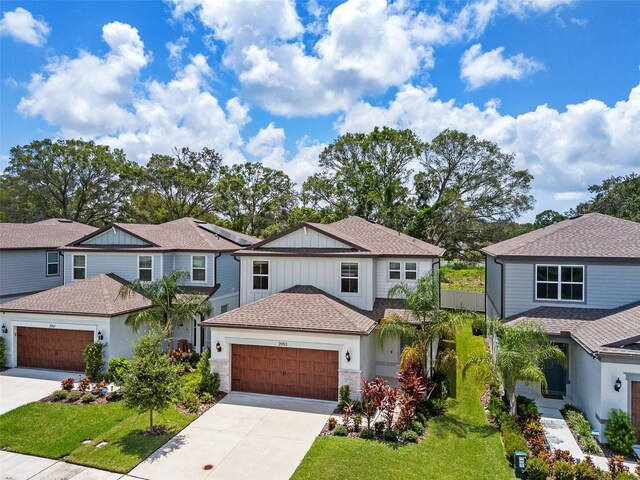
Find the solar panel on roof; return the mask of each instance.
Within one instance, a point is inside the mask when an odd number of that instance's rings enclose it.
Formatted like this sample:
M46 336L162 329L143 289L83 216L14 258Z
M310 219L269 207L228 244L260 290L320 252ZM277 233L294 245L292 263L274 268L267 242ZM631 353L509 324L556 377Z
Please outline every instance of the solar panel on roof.
M236 244L240 246L249 246L252 244L250 242L243 238L217 226L210 224L198 224L198 226L204 229Z

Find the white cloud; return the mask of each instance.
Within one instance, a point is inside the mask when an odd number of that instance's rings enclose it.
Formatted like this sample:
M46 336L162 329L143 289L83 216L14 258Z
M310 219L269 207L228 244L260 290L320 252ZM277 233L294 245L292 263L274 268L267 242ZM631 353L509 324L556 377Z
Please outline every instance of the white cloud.
M513 79L518 80L539 70L543 67L541 63L535 60L526 57L521 53L507 58L503 57L504 47L499 47L487 52L482 52L482 45L478 43L473 45L465 51L461 59L461 69L460 78L467 82L468 88L473 89L479 88L489 83L504 79Z
M183 52L188 44L189 39L185 37L181 37L175 42L167 42L166 47L169 53L168 61L170 66L175 69L180 67L182 63Z
M9 36L13 38L17 41L40 47L46 43L47 37L50 32L50 26L42 19L37 19L26 9L19 7L12 11L5 11L0 22L0 36Z
M568 191L570 192L558 192L553 195L554 200L561 201L577 201L584 200L588 195L584 192L574 192Z
M640 168L640 142L637 137L640 123L640 84L631 90L628 99L609 106L598 100L589 100L567 106L565 110L559 111L546 105L539 106L533 111L516 116L501 115L494 104L482 109L472 104L459 105L453 100L445 101L438 99L436 87L403 86L392 101L386 106L378 107L362 101L341 117L337 126L341 132L367 132L377 125L398 128L410 128L424 139L430 140L445 128L458 129L495 142L505 151L516 153L517 168L527 168L535 177L533 185L539 199L537 210L543 209L541 205L558 210L563 209L549 201L559 192L585 192L588 185L598 183L612 175L621 175ZM569 196L561 194L556 200L569 201ZM569 208L571 203L563 206Z

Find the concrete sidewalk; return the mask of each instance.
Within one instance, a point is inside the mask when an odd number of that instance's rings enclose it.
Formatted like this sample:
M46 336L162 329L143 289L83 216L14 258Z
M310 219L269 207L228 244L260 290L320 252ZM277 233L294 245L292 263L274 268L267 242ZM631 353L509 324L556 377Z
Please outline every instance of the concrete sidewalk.
M127 477L121 474L96 469L62 462L56 460L26 455L4 451L0 451L0 478L3 480L118 480Z
M559 450L567 450L575 458L581 460L585 457L561 413L559 409L541 407L539 409L541 416L541 423L544 428L545 436L552 451Z

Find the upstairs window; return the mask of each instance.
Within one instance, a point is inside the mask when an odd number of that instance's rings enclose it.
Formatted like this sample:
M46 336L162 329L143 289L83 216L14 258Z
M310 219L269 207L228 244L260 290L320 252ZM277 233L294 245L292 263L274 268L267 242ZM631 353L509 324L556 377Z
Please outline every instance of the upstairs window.
M416 280L417 278L417 263L413 262L406 262L405 265L405 280Z
M584 266L550 265L536 265L536 300L543 300L584 301Z
M202 255L193 255L191 258L192 263L191 274L191 278L192 282L206 282L206 256Z
M400 280L401 278L401 263L399 262L389 262L389 279L392 280Z
M55 251L46 252L46 258L47 262L46 269L46 276L55 276L59 275L59 253Z
M341 293L358 293L359 289L359 284L358 263L352 262L341 262Z
M220 313L222 314L227 312L228 310L228 304L226 304L221 306L221 310Z
M72 261L73 271L72 280L81 280L86 279L86 255L73 255Z
M253 261L252 268L253 266L253 290L261 290L265 291L269 289L269 261Z
M138 279L141 281L148 282L152 281L153 260L152 256L143 256L138 256Z

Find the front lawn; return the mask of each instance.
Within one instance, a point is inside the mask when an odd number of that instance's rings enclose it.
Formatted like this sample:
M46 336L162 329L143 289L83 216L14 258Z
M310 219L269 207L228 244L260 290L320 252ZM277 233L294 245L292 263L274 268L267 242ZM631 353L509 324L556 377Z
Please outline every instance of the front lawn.
M68 456L69 462L125 473L129 471L191 422L196 416L180 413L173 405L163 413L154 415L155 422L169 428L169 433L158 436L146 436L141 433L148 426L149 414L142 414L126 408L122 402L82 405L34 402L18 408L0 416L0 447L11 451L56 459ZM96 448L97 443L108 442L100 448ZM91 440L90 444L82 444L84 440Z
M515 478L512 470L507 463L499 432L487 422L480 399L484 387L468 377L462 381L460 369L457 374L457 399L449 399L447 413L442 417L429 420L426 439L418 445L396 446L360 439L325 436L317 439L294 474L293 479L361 479L365 478L388 479L437 479L441 480L480 479L502 480ZM484 352L483 338L472 336L470 326L458 332L456 345L461 364L470 355Z

